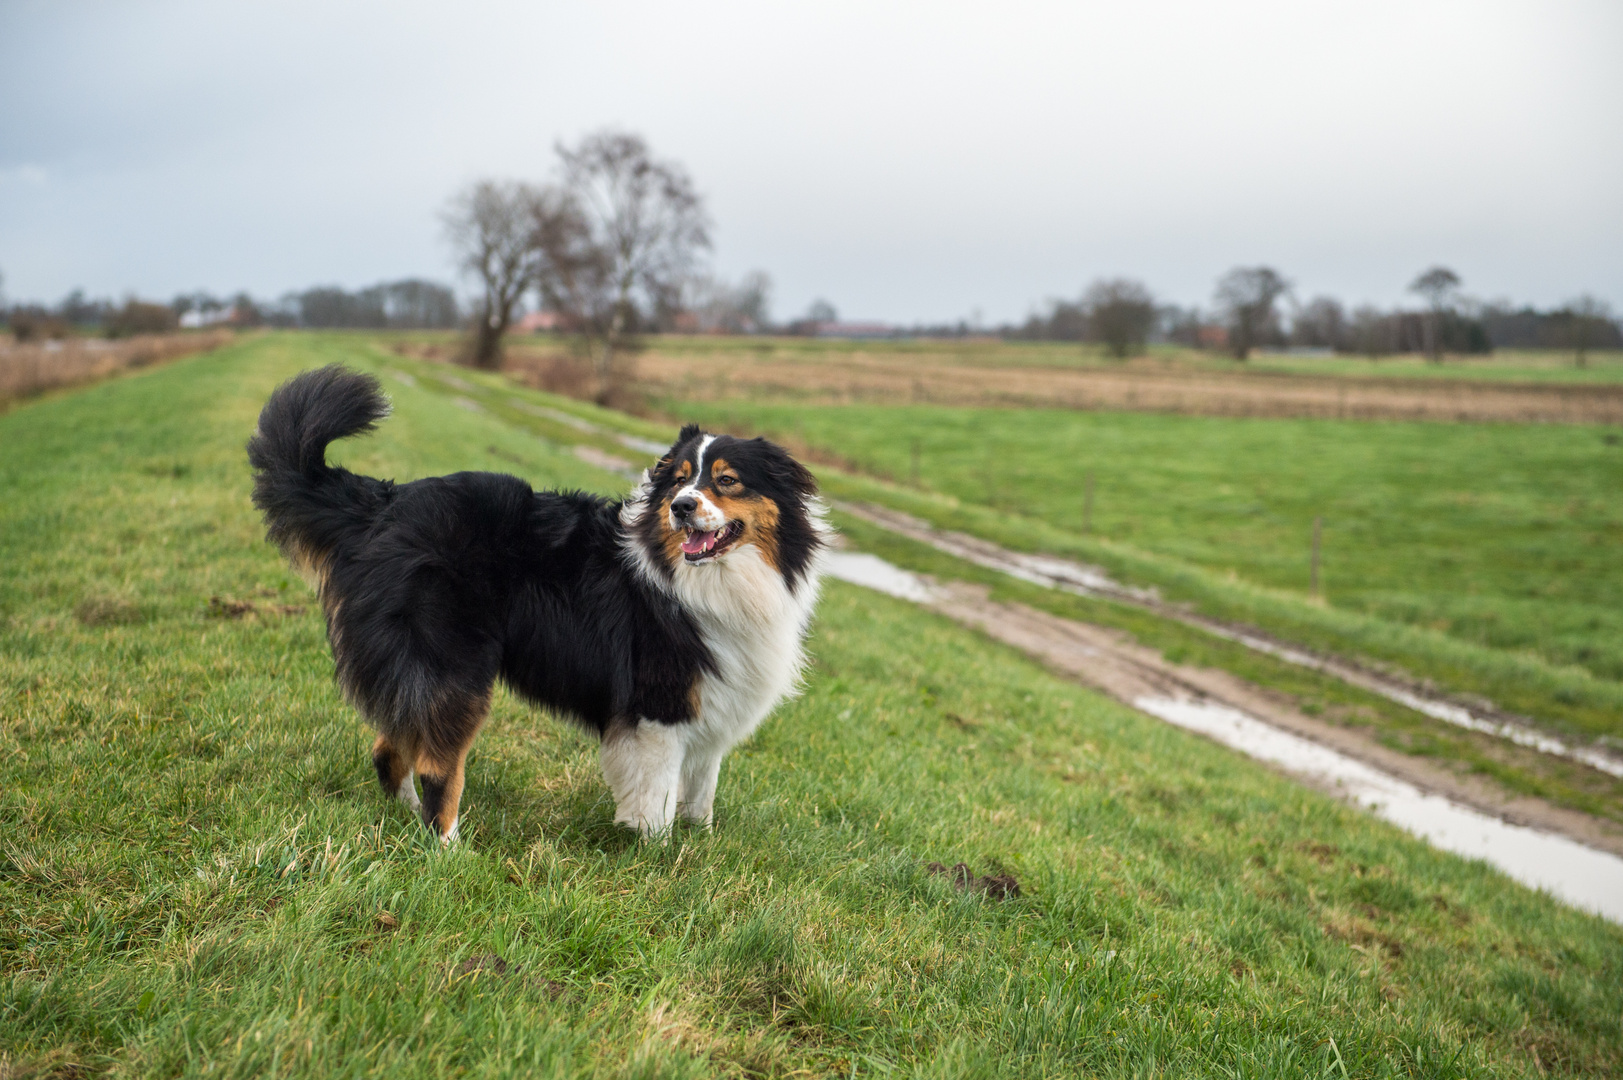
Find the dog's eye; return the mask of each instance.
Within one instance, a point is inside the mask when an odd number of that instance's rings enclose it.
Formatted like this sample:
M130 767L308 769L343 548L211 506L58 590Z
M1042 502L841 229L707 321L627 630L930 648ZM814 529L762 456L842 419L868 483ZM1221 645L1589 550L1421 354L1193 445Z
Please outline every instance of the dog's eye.
M736 477L729 475L724 475L717 479L717 485L722 488L730 488L738 485L739 482Z

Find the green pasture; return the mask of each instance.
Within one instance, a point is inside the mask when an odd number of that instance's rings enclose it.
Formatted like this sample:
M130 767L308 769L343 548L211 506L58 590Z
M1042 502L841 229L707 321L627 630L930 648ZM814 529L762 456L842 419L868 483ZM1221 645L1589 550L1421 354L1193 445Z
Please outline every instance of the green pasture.
M1219 617L1265 624L1299 643L1397 663L1441 681L1447 689L1487 692L1503 704L1528 710L1562 732L1581 740L1615 738L1623 711L1623 685L1528 655L1463 642L1433 629L1408 625L1311 602L1296 592L1261 588L1117 542L1070 533L1005 509L965 502L821 465L817 467L825 491L839 499L880 502L1020 548L1057 552L1102 562L1125 580L1154 582L1179 599L1192 601ZM858 547L921 573L986 584L997 598L1031 604L1065 617L1117 628L1176 662L1223 668L1285 697L1306 713L1365 732L1393 749L1424 757L1453 771L1484 776L1502 788L1614 820L1623 820L1623 780L1485 734L1469 733L1384 698L1179 624L1174 620L1110 601L1088 600L1017 581L892 535L836 510L834 517ZM518 393L503 376L435 366L422 369L418 385L548 440L588 446L623 459L639 458L614 438L616 431L656 440L671 438L672 428L562 397ZM563 422L561 412L592 422L592 433Z
M1429 380L1586 384L1615 384L1623 381L1623 350L1589 350L1583 366L1579 366L1573 350L1503 349L1487 355L1450 355L1436 363L1417 353L1376 358L1348 355L1328 357L1257 354L1243 364L1249 370L1361 378L1396 378ZM1241 366L1239 362L1214 357L1209 362L1233 369Z
M1070 532L1013 512L908 488L823 465L817 467L825 491L839 499L879 502L1023 549L1057 552L1103 563L1125 580L1156 583L1169 595L1224 618L1266 625L1295 642L1387 663L1439 680L1445 689L1489 694L1502 704L1530 712L1552 727L1580 740L1616 739L1623 710L1623 684L1524 654L1468 643L1438 631L1324 605L1287 590L1267 589L1123 544ZM1035 605L1053 613L1122 630L1176 662L1223 668L1285 697L1306 713L1366 732L1386 745L1458 772L1488 777L1501 788L1615 820L1623 820L1623 780L1488 735L1469 733L1376 695L1135 608L1106 600L1090 600L1023 583L895 536L837 511L834 516L858 547L920 572L988 585L994 597ZM569 399L543 395L515 396L511 382L497 375L440 367L423 372L422 388L466 402L542 438L581 443L620 457L629 453L612 435L615 430L651 439L669 438L674 429ZM561 411L592 422L598 433L585 433L558 420ZM551 416L528 407L542 401Z
M400 479L463 468L503 468L542 484L619 488L561 446L427 387L432 372L357 338L280 335L29 404L0 417L0 942L0 1074L8 1076L1346 1076L1596 1076L1623 1060L1623 928L1573 911L1199 740L1052 677L1014 653L900 602L831 583L814 632L808 689L726 762L715 831L680 831L668 845L642 844L616 827L590 742L504 696L470 760L462 845L441 851L375 787L364 730L334 688L320 617L304 587L260 538L241 449L266 393L295 370L336 360L383 372L397 410L378 435L336 449L349 466ZM1019 878L1018 899L959 893L924 867L932 860Z
M671 403L667 409L723 428L760 430L825 450L865 471L912 487L916 446L917 487L1007 519L1005 533L1019 534L1021 520L1034 520L1055 531L1158 556L1207 574L1308 598L1313 519L1322 518L1321 586L1330 607L1430 631L1505 654L1525 655L1614 685L1623 680L1623 439L1610 428L1557 425L1454 424L1186 417L1148 414L907 406ZM1089 475L1094 492L1088 521Z

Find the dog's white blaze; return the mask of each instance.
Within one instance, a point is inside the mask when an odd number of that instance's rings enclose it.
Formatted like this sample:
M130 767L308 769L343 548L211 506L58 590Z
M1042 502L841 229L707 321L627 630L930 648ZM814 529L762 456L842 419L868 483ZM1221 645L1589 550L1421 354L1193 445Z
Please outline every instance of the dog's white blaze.
M688 485L677 492L672 498L672 502L684 496L694 497L698 508L691 518L692 527L705 531L719 530L728 523L722 511L698 488L705 475L705 458L716 436L706 434L701 442L697 456L697 465L695 475ZM674 530L682 528L672 513L669 519L669 526Z

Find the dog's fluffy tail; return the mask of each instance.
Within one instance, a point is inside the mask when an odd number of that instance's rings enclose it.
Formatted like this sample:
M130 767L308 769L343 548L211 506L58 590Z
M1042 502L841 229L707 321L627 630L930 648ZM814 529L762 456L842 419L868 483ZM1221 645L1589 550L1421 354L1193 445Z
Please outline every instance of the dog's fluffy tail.
M297 562L321 565L348 531L373 519L392 485L328 466L325 459L326 446L334 440L371 431L390 409L376 378L336 365L302 373L279 387L265 405L246 451L255 473L253 502L264 514L268 537Z

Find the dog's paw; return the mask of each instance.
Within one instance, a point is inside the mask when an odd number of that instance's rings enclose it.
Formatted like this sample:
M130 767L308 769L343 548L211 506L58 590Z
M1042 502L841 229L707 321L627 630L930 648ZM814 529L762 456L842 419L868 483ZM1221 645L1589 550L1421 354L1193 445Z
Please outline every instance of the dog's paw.
M615 823L635 832L642 841L661 843L668 842L673 830L673 823L670 819L654 820L638 815L620 815L615 818Z

